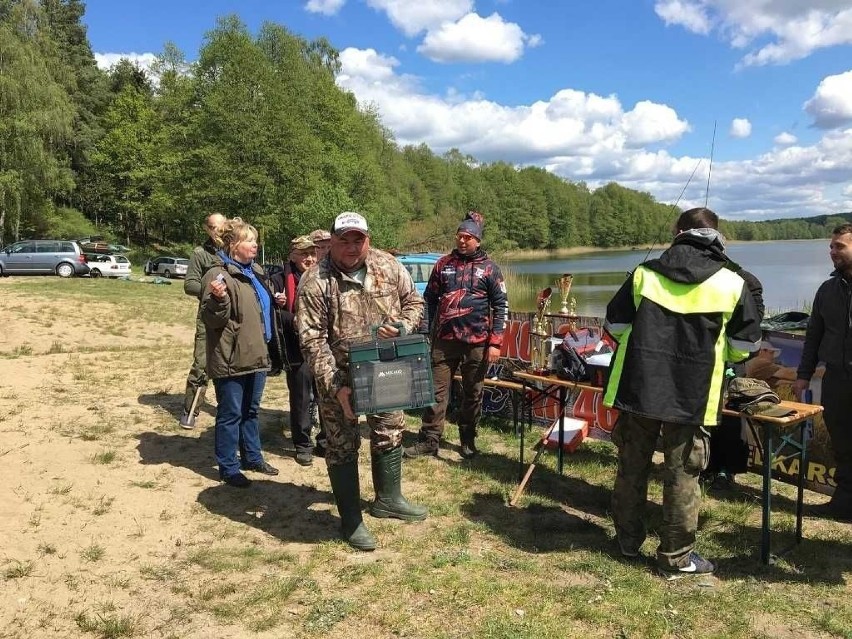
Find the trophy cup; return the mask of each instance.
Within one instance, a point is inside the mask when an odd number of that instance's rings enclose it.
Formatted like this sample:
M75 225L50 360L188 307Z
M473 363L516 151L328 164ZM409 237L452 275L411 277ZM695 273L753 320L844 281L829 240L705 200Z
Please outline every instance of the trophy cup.
M540 291L537 300L537 308L534 323L530 331L530 347L531 371L536 374L549 374L548 359L550 354L548 350L550 333L549 326L545 320L545 316L550 305L553 290L549 287Z
M573 309L569 309L569 297L574 275L570 274L563 274L556 282L557 285L561 294L561 304L560 313L567 315L575 315ZM571 302L572 307L576 308L576 302L572 297Z

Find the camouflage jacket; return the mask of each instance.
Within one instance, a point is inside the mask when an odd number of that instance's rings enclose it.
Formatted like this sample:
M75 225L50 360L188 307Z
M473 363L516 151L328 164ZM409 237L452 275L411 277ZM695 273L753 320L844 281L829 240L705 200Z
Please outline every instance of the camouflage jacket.
M382 251L370 247L366 260L366 275L363 287L358 281L334 267L329 255L303 274L300 281L297 314L297 323L303 356L310 366L320 394L333 397L341 387L348 385L348 352L350 344L371 339L371 328L391 320L402 323L406 333L413 333L421 321L424 303L407 271L394 257Z

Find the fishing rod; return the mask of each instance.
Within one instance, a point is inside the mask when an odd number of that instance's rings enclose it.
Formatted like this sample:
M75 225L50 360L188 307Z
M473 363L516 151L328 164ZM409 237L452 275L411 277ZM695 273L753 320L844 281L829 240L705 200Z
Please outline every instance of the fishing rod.
M671 211L675 211L682 197L692 180L697 170L703 161L703 158L698 160L687 181L675 202L671 207ZM660 241L662 235L665 227L661 227L656 238L649 247L643 262L648 260L650 253L654 248L656 244Z
M712 139L711 144L710 156L708 173L706 189L705 194L705 201L704 208L706 209L708 204L710 183L711 178L713 161L715 144L715 138L717 125L717 121L714 119L714 126Z

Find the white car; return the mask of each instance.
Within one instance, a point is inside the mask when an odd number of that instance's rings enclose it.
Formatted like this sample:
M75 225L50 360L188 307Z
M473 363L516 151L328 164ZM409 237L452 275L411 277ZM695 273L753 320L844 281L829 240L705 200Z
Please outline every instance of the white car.
M185 277L188 269L189 260L185 258L169 257L164 257L155 258L146 262L144 266L144 271L145 275L161 275L166 278L177 277Z
M87 259L90 269L89 273L91 278L104 277L119 277L130 276L132 272L131 264L129 259L123 255L109 254L87 254Z

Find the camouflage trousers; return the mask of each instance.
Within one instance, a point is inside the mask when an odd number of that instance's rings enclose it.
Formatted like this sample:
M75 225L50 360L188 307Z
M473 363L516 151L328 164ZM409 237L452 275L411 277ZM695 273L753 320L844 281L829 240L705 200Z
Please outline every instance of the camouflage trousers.
M658 438L662 433L662 448L664 456L663 481L663 520L658 530L660 541L657 551L658 565L669 568L681 567L686 564L695 542L700 502L699 473L706 467L709 457L709 433L701 427L675 424L622 412L612 432L612 440L618 448L618 470L612 497L612 510L616 533L622 551L629 554L637 552L646 538L645 515L649 475Z
M325 458L327 466L335 466L352 462L357 462L361 439L358 421L346 419L337 397L319 395L318 400L321 419L326 431L326 447ZM371 452L385 451L400 447L405 423L403 411L390 412L367 415L367 422L370 432L370 444Z

